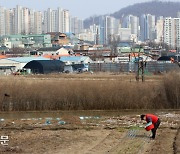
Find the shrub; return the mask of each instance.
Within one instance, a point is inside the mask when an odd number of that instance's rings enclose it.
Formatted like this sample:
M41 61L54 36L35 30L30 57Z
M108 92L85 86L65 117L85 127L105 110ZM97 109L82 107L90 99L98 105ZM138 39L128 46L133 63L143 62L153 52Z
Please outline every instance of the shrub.
M170 108L179 109L180 107L180 73L175 72L172 72L168 73L166 76L165 74L164 81L164 85L165 91L169 105Z

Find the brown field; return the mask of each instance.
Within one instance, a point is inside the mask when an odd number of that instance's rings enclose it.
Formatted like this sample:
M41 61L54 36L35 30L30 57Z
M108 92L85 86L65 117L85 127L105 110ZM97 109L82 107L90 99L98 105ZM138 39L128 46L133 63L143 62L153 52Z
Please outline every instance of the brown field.
M168 108L177 109L180 107L180 73L172 72L171 73L162 75L156 75L146 76L144 83L135 81L135 74L112 74L108 73L88 74L59 74L23 76L19 76L1 77L0 88L0 111L33 111L56 110L108 110L131 109L170 109ZM8 94L10 97L4 95Z
M136 112L132 111L128 111L124 112L120 111L73 111L44 112L40 113L32 112L25 112L3 113L0 114L5 120L0 122L0 136L8 136L9 138L8 146L0 145L0 153L5 154L19 153L26 154L53 154L104 154L108 153L113 154L165 154L163 153L172 154L178 154L180 151L180 111L171 111L166 110L162 111L140 111ZM160 127L157 131L157 135L155 140L150 140L151 132L144 131L143 124L140 120L138 115L143 112L144 113L149 112L157 114L162 121ZM64 124L58 124L59 120L67 122ZM49 124L45 124L48 118L51 123Z
M166 74L146 76L144 83L135 81L135 74L115 74L109 73L87 74L57 74L43 75L21 76L14 76L0 77L0 136L9 136L9 141L7 146L0 145L0 153L5 154L19 153L26 154L105 154L165 154L180 154L180 77L179 71ZM151 133L144 130L144 125L140 120L138 115L144 113L153 113L158 115L162 121L155 140L150 140Z

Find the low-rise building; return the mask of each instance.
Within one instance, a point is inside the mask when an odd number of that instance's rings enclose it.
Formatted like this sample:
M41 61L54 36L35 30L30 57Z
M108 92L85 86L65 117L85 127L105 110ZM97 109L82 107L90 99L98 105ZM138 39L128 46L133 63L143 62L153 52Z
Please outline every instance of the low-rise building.
M46 48L41 48L35 51L31 51L30 54L32 55L45 56L47 55L52 56L68 56L69 55L69 51L66 49L62 47L50 47Z
M52 46L51 41L51 36L48 34L43 34L39 35L8 35L0 37L0 40L1 44L9 48L13 48L17 47L24 48L35 48L46 47L50 47Z
M61 61L65 63L64 71L70 73L75 72L73 71L78 72L85 72L89 70L89 63L90 63L94 62L87 56L64 56L60 58Z
M63 56L59 58L61 59L60 60L64 62L64 63L69 65L70 64L86 64L94 62L87 56Z
M51 41L53 46L60 46L67 45L71 42L70 41L66 34L65 33L57 32L50 32L46 34L52 35L51 36Z

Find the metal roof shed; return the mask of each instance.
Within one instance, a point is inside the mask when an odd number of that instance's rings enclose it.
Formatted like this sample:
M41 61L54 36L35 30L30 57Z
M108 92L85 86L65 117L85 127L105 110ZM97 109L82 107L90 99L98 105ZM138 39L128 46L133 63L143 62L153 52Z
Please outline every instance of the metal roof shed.
M64 63L62 61L56 60L34 60L30 62L25 65L24 68L28 68L31 69L32 73L44 74L53 73L63 72L64 70Z
M21 69L29 62L35 60L49 60L48 58L40 57L12 57L10 58L6 58L0 59L0 66L12 66L15 68L12 70L18 71L16 70Z
M60 60L66 63L67 64L85 64L92 63L92 60L87 56L63 56L59 58L61 59Z

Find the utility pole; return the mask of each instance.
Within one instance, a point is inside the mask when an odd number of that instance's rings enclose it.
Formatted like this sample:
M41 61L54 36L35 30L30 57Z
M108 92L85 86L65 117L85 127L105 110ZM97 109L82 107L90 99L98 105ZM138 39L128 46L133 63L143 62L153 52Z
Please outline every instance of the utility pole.
M141 46L139 46L138 57L138 62L137 60L138 66L138 68L136 77L136 81L140 82L139 81L140 77L140 70L141 72L141 76L142 82L146 81L144 79L144 67L146 62L144 62L142 58L142 60L140 60L140 56Z
M138 57L138 62L137 60L138 64L138 67L136 79L139 83L140 68L140 54L141 46L139 46Z
M142 76L142 82L144 82L144 67L145 63L142 58L141 64Z

